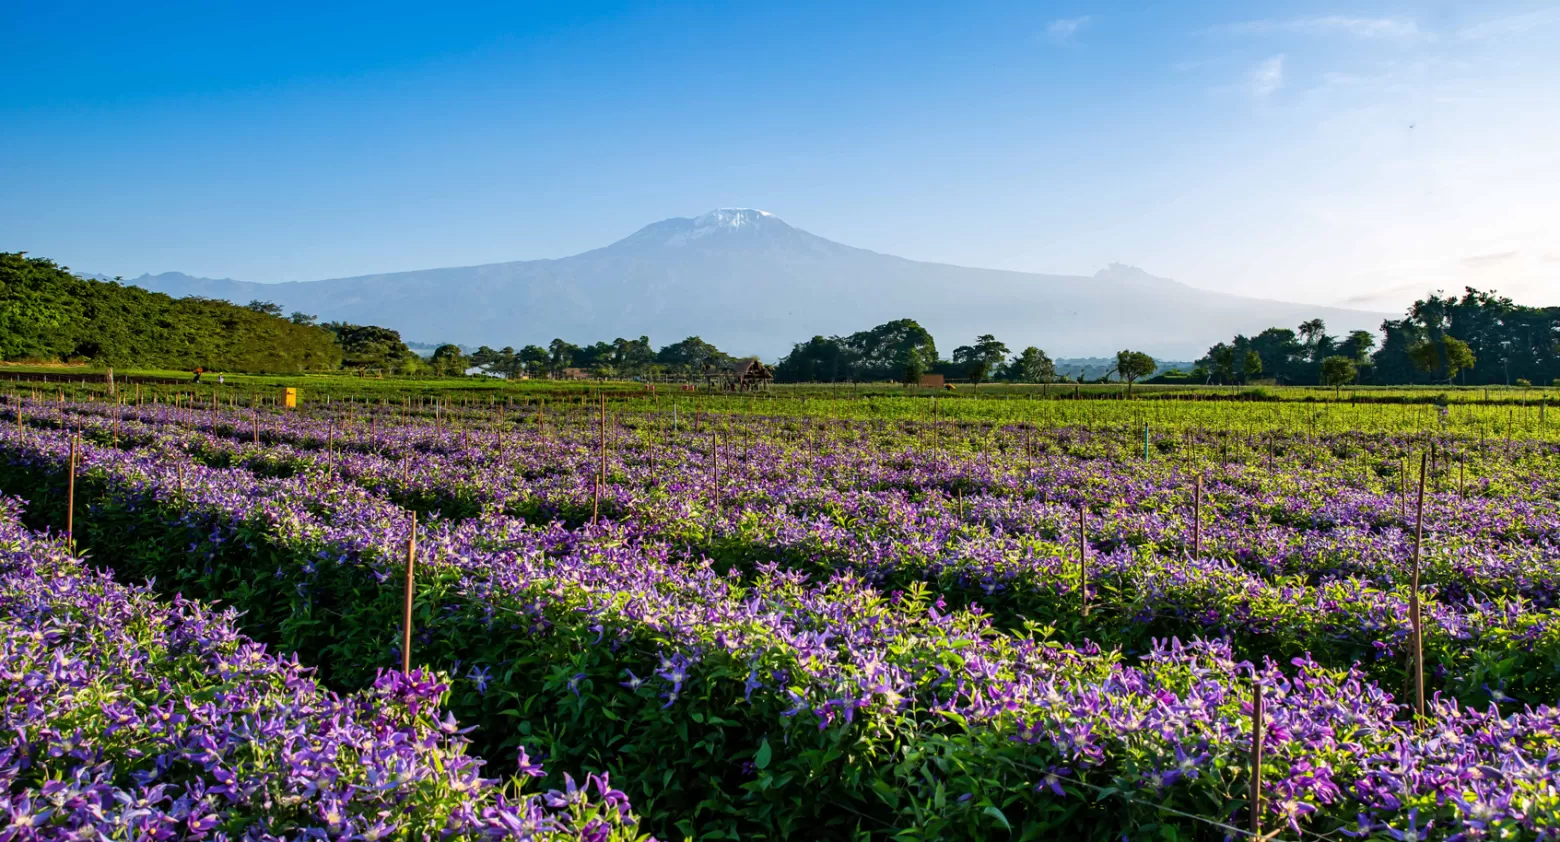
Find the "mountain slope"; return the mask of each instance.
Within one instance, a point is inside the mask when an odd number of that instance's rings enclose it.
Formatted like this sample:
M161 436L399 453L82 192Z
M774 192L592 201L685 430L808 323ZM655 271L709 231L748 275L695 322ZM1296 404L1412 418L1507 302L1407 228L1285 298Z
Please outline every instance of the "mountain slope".
M1291 327L1308 318L1323 317L1333 332L1377 327L1382 315L1240 297L1201 290L1116 264L1090 277L1035 274L918 262L839 244L798 229L763 211L724 208L696 218L676 218L654 223L611 245L564 258L413 271L296 283L264 284L194 278L177 273L143 276L130 282L174 295L196 295L244 303L257 297L320 316L386 326L418 339L517 347L561 337L576 342L648 334L659 344L697 334L729 351L776 357L815 334L848 333L903 316L919 320L948 349L990 332L1016 349L1033 343L1054 354L1106 354L1127 346L1162 357L1195 358L1214 342L1275 325Z

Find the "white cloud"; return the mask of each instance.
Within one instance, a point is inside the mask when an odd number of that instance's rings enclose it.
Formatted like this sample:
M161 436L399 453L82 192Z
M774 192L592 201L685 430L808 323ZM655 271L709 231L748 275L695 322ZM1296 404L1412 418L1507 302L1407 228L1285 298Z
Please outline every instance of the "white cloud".
M1055 43L1065 43L1070 41L1083 29L1090 23L1090 16L1085 15L1080 17L1058 19L1051 21L1046 30L1046 36Z
M1487 40L1524 34L1532 30L1560 22L1560 7L1551 7L1526 13L1497 18L1472 25L1460 31L1457 36L1467 40Z
M1300 35L1344 35L1360 38L1413 38L1423 34L1414 21L1394 18L1364 18L1333 15L1279 20L1254 20L1221 25L1205 31L1212 34L1245 35L1295 34Z
M1280 54L1271 57L1261 62L1251 70L1247 77L1246 89L1254 96L1258 98L1266 98L1283 86L1284 77L1284 55Z

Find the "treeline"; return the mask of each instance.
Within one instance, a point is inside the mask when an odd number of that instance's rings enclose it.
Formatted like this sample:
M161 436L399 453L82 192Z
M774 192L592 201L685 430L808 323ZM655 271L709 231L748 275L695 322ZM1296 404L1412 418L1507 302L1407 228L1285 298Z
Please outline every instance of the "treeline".
M845 336L815 336L806 342L796 344L775 368L776 381L791 382L892 381L912 383L929 373L979 383L993 379L1017 382L1050 382L1060 379L1053 361L1043 350L1030 346L1014 355L1006 344L989 334L977 336L971 344L955 347L949 360L941 357L931 334L914 320L901 319Z
M1468 288L1461 298L1436 294L1415 302L1404 318L1383 321L1379 348L1376 335L1362 329L1341 337L1329 335L1322 319L1307 320L1295 330L1272 327L1251 338L1241 335L1212 346L1186 378L1222 384L1245 383L1269 379L1282 384L1340 386L1355 382L1382 385L1453 383L1467 385L1542 385L1560 382L1560 307L1529 307L1515 304L1511 299Z
M117 283L80 279L47 259L0 251L0 357L8 361L55 361L88 360L100 363L189 370L198 367L219 370L282 372L335 369L342 363L342 351L330 333L225 302L198 298L176 298Z
M428 360L429 369L438 374L455 375L476 367L488 373L508 377L565 377L624 378L647 377L689 378L733 363L737 359L696 336L655 349L646 335L634 339L617 338L611 342L600 341L583 347L560 339L553 339L547 347L527 345L518 350L508 346L498 350L483 345L469 355L453 343L437 346Z
M925 374L940 374L950 379L974 382L1000 381L1034 383L1070 381L1045 352L1033 345L1015 353L992 335L979 336L969 345L956 347L948 360L939 355L932 335L914 320L901 319L847 336L816 337L795 346L774 369L777 382L917 382ZM695 378L739 360L697 336L655 349L646 335L633 340L622 338L581 346L556 338L548 346L528 345L520 349L481 347L470 353L455 344L438 345L426 362L429 372L452 376L475 368L506 377L556 377L573 375L604 378ZM1154 372L1158 365L1146 355L1125 350L1115 358L1085 361L1100 380L1112 377L1131 382Z

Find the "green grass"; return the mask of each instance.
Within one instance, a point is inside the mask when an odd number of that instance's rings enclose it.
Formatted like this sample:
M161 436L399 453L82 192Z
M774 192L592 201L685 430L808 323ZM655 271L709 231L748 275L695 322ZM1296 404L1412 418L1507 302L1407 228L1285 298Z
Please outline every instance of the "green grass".
M1256 432L1279 429L1410 433L1443 429L1471 436L1560 438L1560 390L1508 387L1361 387L1339 391L1317 387L1275 387L1135 386L1130 401L1123 387L1113 384L993 385L944 391L884 384L840 385L777 385L761 393L741 394L682 391L677 384L657 384L653 392L646 384L627 381L505 381L487 378L361 377L347 373L283 375L226 375L221 386L210 373L199 383L127 385L125 377L166 377L190 381L190 372L138 369L117 371L120 399L166 399L173 395L207 404L214 395L223 403L273 402L285 387L295 387L303 404L350 401L442 403L446 408L479 412L499 404L532 405L545 402L554 410L593 405L597 394L605 391L613 411L710 412L810 418L931 422L941 420L1002 424L1081 425L1116 431L1149 429L1160 434L1199 427ZM0 393L108 399L106 384L70 382L70 373L101 373L101 369L53 366L0 366ZM60 376L61 383L6 382L6 372L41 372Z

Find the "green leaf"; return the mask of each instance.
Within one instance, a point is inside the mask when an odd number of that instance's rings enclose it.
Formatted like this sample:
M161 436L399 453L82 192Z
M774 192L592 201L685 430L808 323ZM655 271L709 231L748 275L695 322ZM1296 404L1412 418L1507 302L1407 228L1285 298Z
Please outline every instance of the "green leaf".
M772 750L766 737L754 756L754 764L756 768L761 770L767 768L771 760Z
M1002 811L995 806L988 806L984 808L983 812L997 820L1005 829L1011 830L1011 826Z

